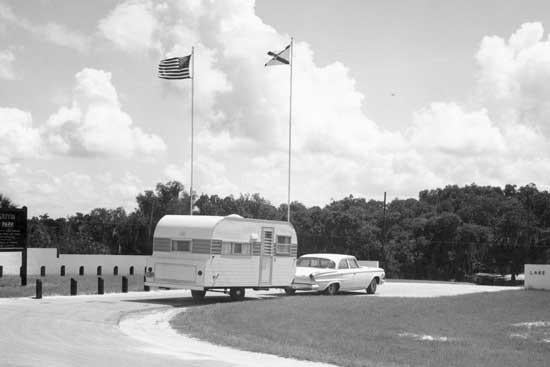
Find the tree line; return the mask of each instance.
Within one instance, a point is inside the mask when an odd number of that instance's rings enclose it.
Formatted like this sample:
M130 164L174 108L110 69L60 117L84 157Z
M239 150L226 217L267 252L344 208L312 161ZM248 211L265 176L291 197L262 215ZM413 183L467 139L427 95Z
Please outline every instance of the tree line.
M418 199L393 199L384 207L384 202L349 196L323 206L308 207L297 201L291 203L291 221L297 231L299 243L299 254L318 252L350 253L360 259L379 260L389 277L425 279L462 280L477 272L506 273L521 273L525 263L550 263L550 194L531 184L525 186L507 185L503 188L473 184L462 187L454 185L420 192ZM122 208L113 209L97 208L86 214L80 213L62 218L54 219L45 214L29 219L29 247L57 247L60 253L103 254L151 254L154 227L164 214L188 214L191 200L180 182L157 183L155 190L147 190L136 197L137 208L129 214ZM197 215L221 215L238 214L244 217L275 220L286 220L286 204L275 206L258 194L242 194L238 197L201 194L196 200ZM0 194L0 207L16 206L9 198Z

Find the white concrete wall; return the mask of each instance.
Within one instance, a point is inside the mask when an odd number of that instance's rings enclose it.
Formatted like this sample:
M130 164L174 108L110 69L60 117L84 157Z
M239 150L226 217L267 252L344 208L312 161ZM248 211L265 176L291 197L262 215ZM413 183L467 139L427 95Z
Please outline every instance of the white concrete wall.
M374 261L362 260L358 260L359 265L365 267L379 267L379 261Z
M112 275L115 266L118 266L118 275L129 275L130 267L134 266L134 274L139 275L143 275L148 256L132 255L94 255L62 254L57 257L57 249L53 248L29 248L27 252L27 271L28 275L39 275L42 266L46 266L46 275L59 275L61 266L65 266L66 275L78 275L80 266L84 266L84 275L97 275L97 266L102 266L102 275ZM0 253L0 266L3 266L3 275L19 275L19 269L21 265L21 253L17 252L8 252L6 253Z
M3 274L6 275L13 275L11 274L18 275L19 273L19 269L21 265L21 252L0 252L0 266L3 266Z
M525 266L524 273L525 277L524 286L527 289L543 289L550 290L550 264L544 265L526 264Z

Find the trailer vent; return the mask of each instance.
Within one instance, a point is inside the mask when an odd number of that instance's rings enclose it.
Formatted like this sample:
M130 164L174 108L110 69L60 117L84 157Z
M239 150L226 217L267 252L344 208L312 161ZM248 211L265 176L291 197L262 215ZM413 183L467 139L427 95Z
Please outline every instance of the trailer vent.
M263 252L264 255L272 255L273 253L273 230L271 229L263 229L263 243L264 247Z
M211 241L209 240L197 239L193 239L192 242L192 253L206 254L210 254Z
M297 255L297 244L291 244L290 249L290 256L292 257L296 257Z
M153 251L155 251L170 252L171 246L171 240L168 238L154 238L153 241Z
M261 254L261 243L257 242L256 242L252 244L252 256L260 256Z
M211 249L211 254L221 254L222 250L222 241L220 240L212 240Z

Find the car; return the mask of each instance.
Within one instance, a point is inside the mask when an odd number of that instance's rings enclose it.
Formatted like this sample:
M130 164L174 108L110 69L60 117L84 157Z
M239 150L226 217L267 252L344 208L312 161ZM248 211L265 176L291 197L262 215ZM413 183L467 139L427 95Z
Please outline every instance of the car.
M360 266L356 258L350 255L318 253L303 255L299 257L296 264L296 274L292 282L291 286L285 289L286 293L291 295L298 291L319 291L330 295L334 295L341 291L349 291L366 290L367 294L374 294L379 286L383 284L385 280L385 274L384 269L376 267L366 267Z

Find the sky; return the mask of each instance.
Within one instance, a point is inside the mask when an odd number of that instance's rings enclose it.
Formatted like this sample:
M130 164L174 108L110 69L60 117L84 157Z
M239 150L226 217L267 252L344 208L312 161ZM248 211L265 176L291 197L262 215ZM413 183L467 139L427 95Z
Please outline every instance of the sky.
M393 1L263 0L187 1L113 0L79 1L62 0L0 1L0 191L19 205L27 205L31 215L65 216L99 207L134 209L136 195L160 183L179 179L188 191L190 179L191 80L168 81L156 77L157 65L162 58L187 55L195 47L195 149L194 190L199 193L226 195L257 192L277 206L287 200L289 84L289 66L264 67L268 51L281 51L294 36L291 198L307 205L322 205L349 195L381 200L385 191L390 198L418 197L418 191L453 184L503 185L532 183L547 190L550 165L550 3L543 1Z

